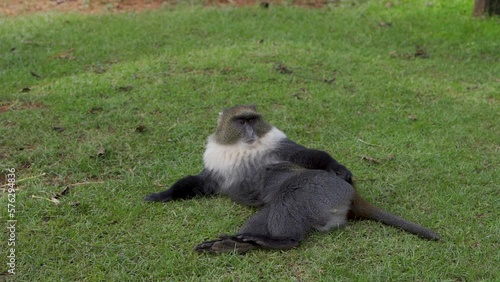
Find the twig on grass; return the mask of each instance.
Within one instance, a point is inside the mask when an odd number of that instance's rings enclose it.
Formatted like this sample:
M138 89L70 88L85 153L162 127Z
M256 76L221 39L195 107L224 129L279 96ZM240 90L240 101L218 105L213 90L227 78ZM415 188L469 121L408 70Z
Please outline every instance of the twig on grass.
M369 143L361 139L358 139L357 141L369 146L379 147L383 147L382 146L374 144Z
M47 200L48 201L52 202L57 205L61 202L57 199L58 198L53 197L49 199L49 198L42 197L34 195L32 195L32 198L39 199Z
M69 187L79 186L83 185L96 184L102 184L105 182L103 181L90 181L88 182L82 182L70 184L66 185Z
M42 174L37 175L24 178L22 178L18 180L16 180L16 184L29 180L41 177L46 175L46 173L42 173ZM8 183L0 185L0 188L3 188L8 186L9 184Z

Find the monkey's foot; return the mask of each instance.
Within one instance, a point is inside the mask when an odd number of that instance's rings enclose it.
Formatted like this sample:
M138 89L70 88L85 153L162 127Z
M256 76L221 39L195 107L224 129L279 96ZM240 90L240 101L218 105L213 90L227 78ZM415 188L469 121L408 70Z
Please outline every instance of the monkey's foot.
M207 241L197 245L194 249L199 252L221 253L234 252L241 253L245 253L250 250L257 248L255 244L244 242L235 238L236 237L224 235L218 239Z
M275 238L263 235L257 234L241 234L234 237L236 239L241 242L250 243L254 245L257 245L263 248L284 250L293 248L299 246L299 241L291 238Z

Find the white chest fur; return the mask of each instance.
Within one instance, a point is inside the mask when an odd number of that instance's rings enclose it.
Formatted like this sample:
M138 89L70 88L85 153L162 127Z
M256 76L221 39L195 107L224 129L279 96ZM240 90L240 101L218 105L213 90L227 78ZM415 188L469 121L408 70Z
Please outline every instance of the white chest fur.
M206 149L203 156L205 168L216 173L222 178L221 189L225 190L236 184L243 177L251 177L252 171L257 168L265 165L274 161L274 155L269 153L276 148L278 143L287 137L284 133L278 129L273 127L266 135L258 139L254 144L249 144L242 142L232 145L222 145L215 142L213 135L208 138Z

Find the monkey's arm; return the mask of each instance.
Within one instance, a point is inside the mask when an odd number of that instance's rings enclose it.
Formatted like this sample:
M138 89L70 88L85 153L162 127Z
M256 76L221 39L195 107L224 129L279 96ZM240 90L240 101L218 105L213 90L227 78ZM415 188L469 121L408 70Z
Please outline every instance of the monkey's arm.
M283 141L278 152L284 160L296 163L305 168L323 170L333 172L352 185L352 173L344 166L335 160L331 155L324 151L313 149L309 149L298 144L288 139Z
M194 176L187 176L181 179L176 182L168 189L164 191L158 193L154 193L149 195L144 198L145 201L158 202L164 202L181 199L189 199L198 196L211 195L216 193L217 187L217 183L212 178L211 174L208 171L204 170L199 174Z

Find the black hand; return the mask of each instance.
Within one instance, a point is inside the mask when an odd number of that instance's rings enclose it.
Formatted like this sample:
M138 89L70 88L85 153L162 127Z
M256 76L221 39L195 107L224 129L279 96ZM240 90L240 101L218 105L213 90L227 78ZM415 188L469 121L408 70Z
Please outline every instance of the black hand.
M351 184L353 183L352 178L352 174L348 169L343 166L340 165L339 167L335 168L335 170L334 170L336 174L337 175L341 178L345 180L347 182Z
M166 193L170 191L168 190L158 193L153 193L149 195L144 198L144 201L153 202L165 202L173 200L171 193Z

